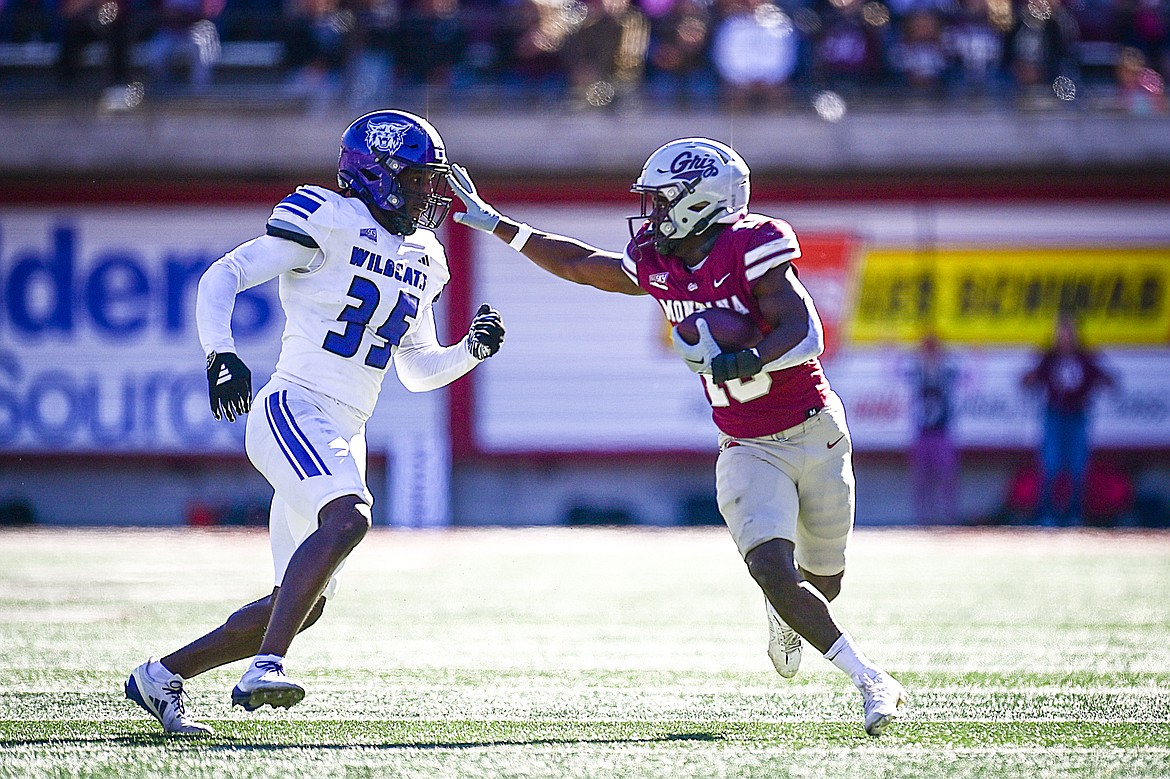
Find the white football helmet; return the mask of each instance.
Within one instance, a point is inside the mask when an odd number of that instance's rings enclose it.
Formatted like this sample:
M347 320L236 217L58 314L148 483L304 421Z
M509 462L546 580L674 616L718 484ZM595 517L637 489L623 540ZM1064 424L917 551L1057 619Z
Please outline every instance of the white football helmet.
M631 191L642 195L641 215L629 218L630 233L639 246L652 241L660 254L670 254L682 238L705 231L711 224L732 222L747 212L750 193L749 168L741 156L725 144L705 138L684 138L667 143L651 154ZM648 229L638 234L648 222Z

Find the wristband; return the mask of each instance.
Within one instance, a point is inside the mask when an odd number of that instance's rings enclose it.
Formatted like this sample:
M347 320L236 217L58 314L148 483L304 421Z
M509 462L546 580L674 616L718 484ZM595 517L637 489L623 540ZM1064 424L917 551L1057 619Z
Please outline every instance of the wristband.
M533 233L532 227L525 223L519 223L516 235L507 244L517 252L521 252L529 239Z

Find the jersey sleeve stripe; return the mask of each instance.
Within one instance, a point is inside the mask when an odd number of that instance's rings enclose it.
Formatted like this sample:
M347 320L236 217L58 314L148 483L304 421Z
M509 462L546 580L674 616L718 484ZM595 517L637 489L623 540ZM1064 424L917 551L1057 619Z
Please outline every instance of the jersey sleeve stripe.
M266 226L266 234L272 236L292 241L307 248L320 248L316 241L310 236L302 232L269 223Z
M308 188L302 187L297 190L295 194L311 198L316 200L323 205L326 199L320 194Z
M274 208L274 212L282 210L292 214L300 219L307 221L310 219L310 214L291 204L282 201Z
M788 261L799 256L795 247L786 247L762 257L757 258L750 262L746 263L745 267L749 269L753 268L761 264L780 257L784 257L784 261Z
M773 268L780 266L796 258L798 254L791 256L784 256L790 253L786 251L778 254L767 260L762 260L745 270L745 274L748 281L753 281L760 277Z
M281 201L281 205L295 205L300 207L310 214L314 212L323 205L323 201L314 199L307 197L305 193L299 192L291 194Z
M760 260L771 256L781 249L795 249L797 246L794 236L783 236L745 252L744 257L745 265L750 266Z
M637 285L638 280L636 264L628 253L623 255L622 262L622 269L631 280Z

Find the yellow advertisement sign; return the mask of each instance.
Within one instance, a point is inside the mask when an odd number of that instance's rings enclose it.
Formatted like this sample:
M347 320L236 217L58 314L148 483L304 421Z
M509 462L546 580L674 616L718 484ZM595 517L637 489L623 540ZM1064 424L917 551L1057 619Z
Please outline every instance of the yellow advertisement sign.
M1170 338L1170 248L992 248L981 249L895 250L876 249L865 253L856 305L847 331L854 342L913 341L932 331L947 341L972 343L1037 344L1050 342L1059 311L1076 311L1085 341L1095 344L1166 344Z

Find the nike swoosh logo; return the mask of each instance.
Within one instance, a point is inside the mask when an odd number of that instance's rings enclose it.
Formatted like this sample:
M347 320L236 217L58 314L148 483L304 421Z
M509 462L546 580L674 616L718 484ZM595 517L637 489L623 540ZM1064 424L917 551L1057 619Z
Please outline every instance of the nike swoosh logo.
M714 287L718 288L729 278L730 274L729 272L722 277L714 282Z
M845 438L843 433L840 437L831 443L827 443L827 448L832 449Z

